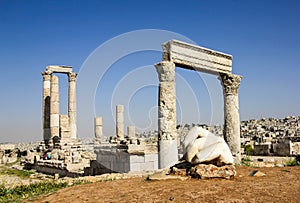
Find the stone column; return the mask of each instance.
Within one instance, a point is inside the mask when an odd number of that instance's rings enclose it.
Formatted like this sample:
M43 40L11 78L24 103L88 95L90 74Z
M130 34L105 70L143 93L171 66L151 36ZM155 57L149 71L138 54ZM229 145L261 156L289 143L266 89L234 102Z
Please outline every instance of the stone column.
M164 168L169 167L174 164L178 161L177 137L176 122L176 94L175 71L175 63L167 61L163 61L155 65L158 74L159 80L159 87L158 110L158 134L159 164L159 168Z
M135 133L135 126L128 126L127 129L128 138L131 140L131 139L135 139L136 138Z
M43 139L46 145L49 141L51 136L50 131L50 95L51 77L51 73L47 72L42 72L43 80L43 91L42 110L42 117L43 135Z
M228 145L230 149L235 160L235 163L239 163L241 159L241 154L240 131L240 122L239 109L238 92L238 88L240 84L242 77L238 75L230 74L226 74L220 73L220 77L219 78L221 81L223 87L224 101L224 130L223 132L224 138Z
M56 136L59 137L59 115L60 111L59 94L59 81L57 76L53 75L51 77L51 81L50 106L50 117L51 139Z
M117 105L116 108L116 135L119 140L124 140L124 106L122 105Z
M97 139L101 139L103 132L103 128L102 117L95 117L94 120L94 124L95 138Z
M75 139L77 138L77 134L76 117L76 112L77 114L76 107L76 79L77 73L69 73L68 76L69 81L68 100L68 114L69 118L70 134L70 138Z

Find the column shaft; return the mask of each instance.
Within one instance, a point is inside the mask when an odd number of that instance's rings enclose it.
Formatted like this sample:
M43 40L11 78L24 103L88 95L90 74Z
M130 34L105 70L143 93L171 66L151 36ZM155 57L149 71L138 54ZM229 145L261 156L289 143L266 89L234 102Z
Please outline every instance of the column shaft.
M75 139L77 138L77 127L76 123L77 119L76 117L77 112L76 107L76 79L77 73L69 73L68 78L69 76L69 82L68 101L68 111L70 130L70 138Z
M159 78L158 115L158 137L159 141L158 145L159 151L159 168L164 168L169 167L177 162L178 158L177 140L176 117L176 94L175 71L175 64L168 61L164 61L155 65Z
M116 135L119 140L124 140L124 106L122 105L117 105L116 108Z
M43 139L47 145L50 138L51 137L50 130L50 94L51 78L51 74L46 72L42 72L43 80L43 89L42 108L42 117L43 135Z
M103 128L102 117L95 117L94 121L94 125L95 137L97 139L101 139L103 132Z
M240 121L239 110L238 89L242 77L237 75L229 74L220 74L220 78L222 82L223 87L224 99L224 130L223 132L225 141L226 141L231 151L236 163L239 163L241 159L241 154L240 131Z
M59 99L59 81L57 76L53 75L51 77L51 84L50 103L50 123L51 139L56 136L59 136L59 117L60 109L59 111L60 106Z
M128 138L131 139L135 139L136 138L135 131L135 126L128 126L127 129Z

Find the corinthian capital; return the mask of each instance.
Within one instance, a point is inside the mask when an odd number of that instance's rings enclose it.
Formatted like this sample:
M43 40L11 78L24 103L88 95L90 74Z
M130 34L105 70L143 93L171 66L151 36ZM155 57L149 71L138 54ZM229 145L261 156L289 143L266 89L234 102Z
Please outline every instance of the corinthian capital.
M238 75L222 73L220 73L219 76L219 78L221 81L223 88L225 94L232 94L236 95L238 94L238 90L242 77L243 76Z
M43 76L43 80L46 81L48 80L49 82L51 79L51 73L47 71L43 72L41 72L42 76Z
M72 72L68 74L69 82L74 81L76 81L76 78L78 74L76 73Z

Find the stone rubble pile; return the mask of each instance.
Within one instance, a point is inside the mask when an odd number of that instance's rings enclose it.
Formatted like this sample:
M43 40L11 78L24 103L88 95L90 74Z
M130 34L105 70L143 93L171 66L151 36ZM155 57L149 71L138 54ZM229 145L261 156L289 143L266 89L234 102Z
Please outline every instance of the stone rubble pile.
M214 178L220 178L229 179L237 175L236 169L234 165L230 165L218 166L211 164L198 164L194 165L190 164L187 162L183 162L171 167L169 173L169 174L173 175L184 176L189 176L193 178L205 179Z

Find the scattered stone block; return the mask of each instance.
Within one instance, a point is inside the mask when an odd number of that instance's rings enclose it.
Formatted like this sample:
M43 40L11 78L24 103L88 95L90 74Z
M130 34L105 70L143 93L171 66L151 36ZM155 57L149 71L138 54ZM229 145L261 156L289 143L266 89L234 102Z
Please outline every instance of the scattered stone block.
M193 177L199 178L201 179L214 178L222 178L229 179L235 176L236 174L236 169L234 165L227 165L219 167L211 164L205 165L207 164L199 164L195 166L194 166L189 170L189 174Z
M250 176L254 176L259 177L266 176L266 174L258 170L254 170L248 175Z

